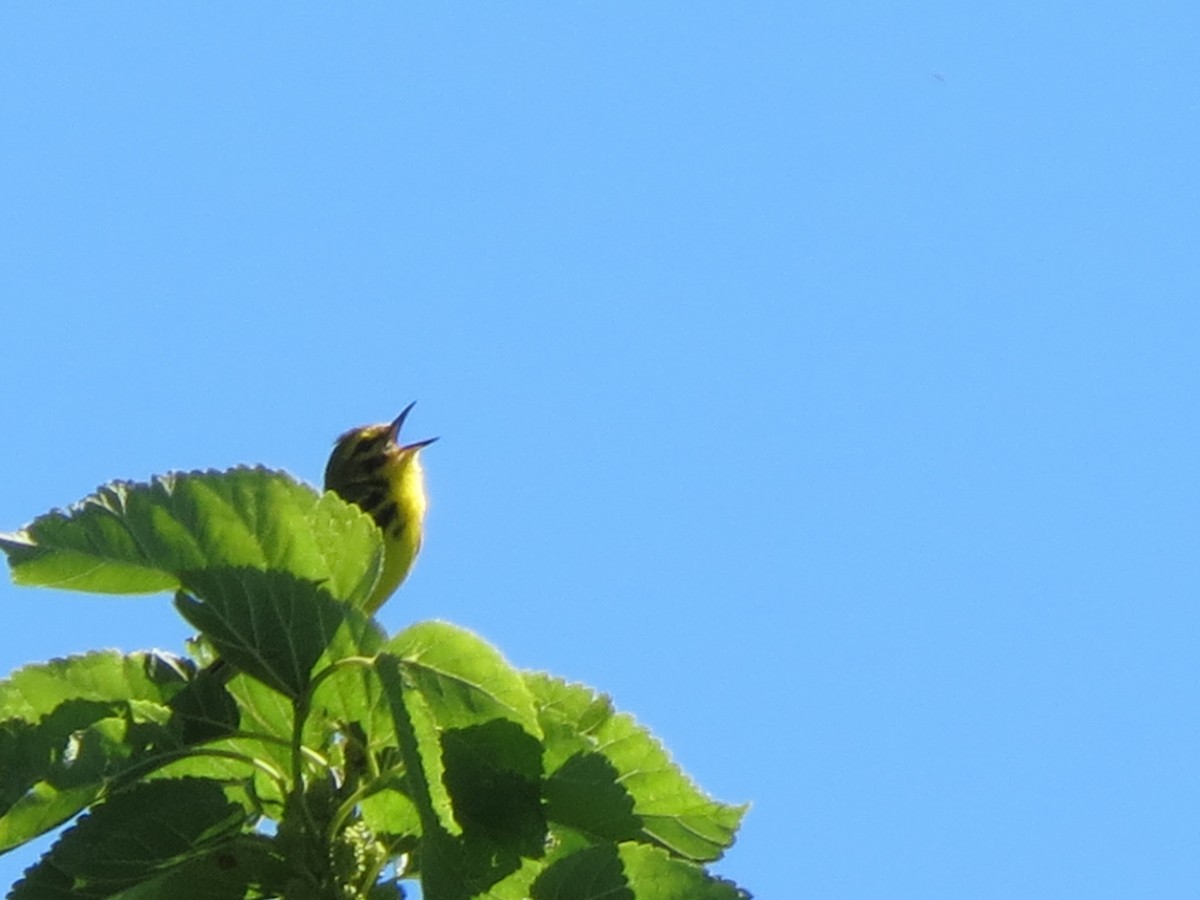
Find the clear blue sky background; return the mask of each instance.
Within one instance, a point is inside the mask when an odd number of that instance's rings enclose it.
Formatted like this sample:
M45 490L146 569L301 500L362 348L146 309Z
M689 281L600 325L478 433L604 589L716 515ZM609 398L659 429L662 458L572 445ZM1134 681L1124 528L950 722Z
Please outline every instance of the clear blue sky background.
M7 4L0 8L0 403L0 528L13 528L114 478L260 461L316 482L333 437L350 425L388 419L414 398L411 437L443 436L426 456L433 499L426 550L410 581L381 617L390 629L437 616L478 631L521 667L543 668L605 689L663 738L682 765L721 800L754 802L738 843L717 869L765 898L1196 897L1200 872L1197 352L1200 329L1200 9L1194 3L836 4ZM124 600L17 588L0 584L0 668L101 646L180 648L188 632L164 596ZM0 878L11 883L30 854L0 859Z

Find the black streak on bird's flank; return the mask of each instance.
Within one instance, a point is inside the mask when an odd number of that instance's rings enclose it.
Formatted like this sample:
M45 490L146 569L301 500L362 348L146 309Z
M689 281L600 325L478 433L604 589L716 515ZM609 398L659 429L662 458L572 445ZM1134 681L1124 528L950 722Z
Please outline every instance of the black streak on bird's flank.
M368 492L358 501L358 505L364 509L370 511L382 505L387 500L387 492L379 488L373 488Z

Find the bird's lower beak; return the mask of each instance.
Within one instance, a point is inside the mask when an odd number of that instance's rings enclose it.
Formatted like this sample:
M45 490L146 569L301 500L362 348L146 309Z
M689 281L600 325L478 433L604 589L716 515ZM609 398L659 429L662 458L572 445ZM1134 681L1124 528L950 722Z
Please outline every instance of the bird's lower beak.
M434 437L432 438L423 440L412 444L405 445L401 448L406 451L416 451L422 449L435 442L440 438Z

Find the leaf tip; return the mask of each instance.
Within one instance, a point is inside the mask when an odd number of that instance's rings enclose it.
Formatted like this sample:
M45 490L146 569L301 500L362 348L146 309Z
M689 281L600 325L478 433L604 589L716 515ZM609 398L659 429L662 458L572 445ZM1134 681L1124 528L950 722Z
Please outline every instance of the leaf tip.
M5 550L16 549L26 549L31 548L36 545L32 538L26 530L22 530L13 532L0 532L0 548Z

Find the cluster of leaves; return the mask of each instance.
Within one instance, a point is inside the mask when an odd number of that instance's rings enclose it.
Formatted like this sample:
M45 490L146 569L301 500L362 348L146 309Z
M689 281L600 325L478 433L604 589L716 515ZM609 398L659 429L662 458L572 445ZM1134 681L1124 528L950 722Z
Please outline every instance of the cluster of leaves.
M20 533L0 536L15 582L114 594L174 591L177 609L200 633L187 656L106 651L28 666L0 683L0 853L75 819L8 895L15 900L74 898L214 900L278 897L300 900L403 898L405 879L418 879L427 900L588 898L730 900L748 895L703 868L731 845L744 809L717 803L696 789L647 731L588 688L511 667L493 647L466 631L440 622L419 623L389 638L361 609L382 568L382 534L361 510L274 471L243 469L164 476L147 484L113 483L66 511L42 516Z

